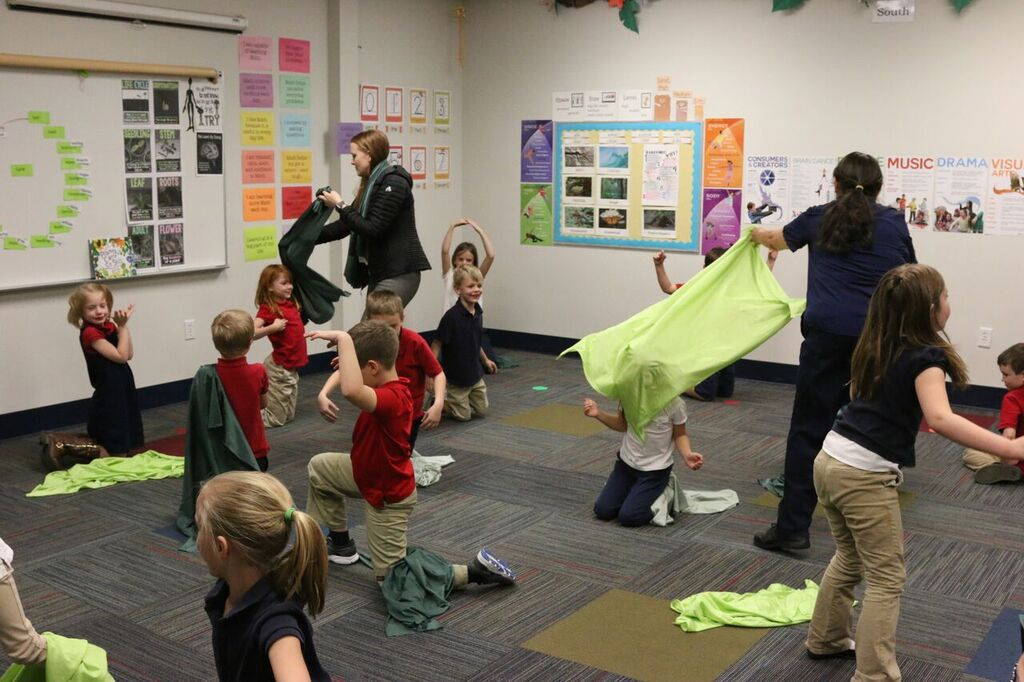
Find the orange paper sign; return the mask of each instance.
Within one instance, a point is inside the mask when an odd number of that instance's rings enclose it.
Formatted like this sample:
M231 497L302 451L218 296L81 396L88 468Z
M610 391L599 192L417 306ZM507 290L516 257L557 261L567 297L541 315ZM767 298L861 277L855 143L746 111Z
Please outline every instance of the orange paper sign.
M243 220L247 222L253 221L272 220L276 219L275 188L250 188L243 190Z

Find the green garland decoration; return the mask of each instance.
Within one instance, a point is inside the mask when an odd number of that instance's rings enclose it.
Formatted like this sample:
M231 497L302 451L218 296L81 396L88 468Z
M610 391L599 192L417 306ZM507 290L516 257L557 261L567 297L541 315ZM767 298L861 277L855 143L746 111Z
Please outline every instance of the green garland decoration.
M781 11L792 10L800 8L807 0L773 0L772 12ZM962 12L966 7L970 5L973 0L951 0L951 4L958 14ZM866 6L870 5L868 0L860 0Z

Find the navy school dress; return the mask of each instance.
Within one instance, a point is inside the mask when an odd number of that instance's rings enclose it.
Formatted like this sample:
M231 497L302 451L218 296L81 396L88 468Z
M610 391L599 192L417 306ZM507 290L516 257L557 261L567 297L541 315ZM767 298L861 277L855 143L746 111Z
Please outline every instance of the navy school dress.
M80 332L80 343L85 357L90 383L95 390L88 408L87 427L88 435L111 453L117 454L126 453L143 445L144 440L142 420L138 403L133 373L127 363L118 363L107 359L84 344L85 331L90 327L99 331L115 348L118 343L118 332L115 324L108 322L103 325L84 324Z

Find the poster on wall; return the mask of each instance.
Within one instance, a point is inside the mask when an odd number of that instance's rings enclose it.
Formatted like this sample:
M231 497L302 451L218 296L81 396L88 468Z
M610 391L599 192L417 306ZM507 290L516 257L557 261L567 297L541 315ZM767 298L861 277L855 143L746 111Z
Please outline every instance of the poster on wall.
M375 124L379 122L380 116L379 86L363 84L359 86L360 109L360 120L367 124Z
M934 197L935 177L935 158L928 156L891 156L881 160L884 183L879 202L894 208L903 214L904 218L911 229L923 230L929 228L929 216L935 205Z
M984 212L989 182L989 165L986 159L981 157L966 157L940 156L936 158L934 176L934 207L927 211L932 229L941 232L964 231L975 233L986 233Z
M401 133L404 116L404 90L400 87L385 87L385 114L386 132L390 132Z
M792 178L790 198L791 206L787 208L788 214L784 220L787 222L812 206L823 205L833 200L835 196L833 173L838 160L837 156L794 156L790 158Z
M427 122L428 92L427 88L409 88L409 123L412 128L411 132L416 133L422 133Z
M738 189L742 188L742 181L744 138L744 119L730 118L707 119L704 155L704 184L708 187Z
M205 82L193 84L190 78L191 105L195 113L194 121L196 130L221 132L223 128L221 117L221 89L218 83ZM186 94L186 108L190 98Z
M414 181L425 181L427 176L427 148L424 146L410 146L409 153L410 157L409 166L409 172Z
M790 160L788 156L780 155L746 155L744 172L743 223L753 222L757 219L763 224L785 224L788 220L786 210L790 200Z
M121 83L122 93L123 124L146 124L150 123L149 110L149 80L123 79Z
M521 124L521 173L520 182L541 183L551 183L552 173L553 122L549 120L524 120Z
M738 189L712 188L703 190L701 234L701 254L707 254L712 248L727 248L739 239L741 222L741 193Z
M179 125L179 85L177 81L153 81L153 95L154 123L158 125Z
M435 90L433 100L434 104L433 113L433 123L435 127L435 132L442 133L447 133L451 122L451 95L450 91Z
M989 189L983 223L984 232L992 234L1010 234L1017 235L1024 234L1024 189L1020 176L1024 169L1024 159L1016 158L994 158L989 161ZM965 206L961 210L962 218L965 213ZM973 231L970 228L962 231Z
M552 241L553 216L552 207L552 188L551 184L523 183L520 187L520 243L528 245L550 245Z
M698 251L701 214L702 125L693 123L614 122L610 123L559 123L556 129L554 157L554 241L558 243L659 248L681 251Z

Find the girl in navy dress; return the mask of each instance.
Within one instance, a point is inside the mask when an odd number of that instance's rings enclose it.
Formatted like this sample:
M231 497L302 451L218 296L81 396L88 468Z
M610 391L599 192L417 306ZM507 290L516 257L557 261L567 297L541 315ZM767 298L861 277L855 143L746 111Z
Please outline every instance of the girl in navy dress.
M901 680L895 654L896 632L901 596L905 582L904 539L897 489L903 479L902 468L915 466L915 442L922 416L935 432L961 445L990 452L1011 463L1024 458L1024 438L1010 440L982 428L951 411L944 378L948 374L956 386L963 388L968 379L965 365L943 331L950 314L948 294L941 275L930 266L914 264L895 267L882 277L869 303L866 320L851 360L851 402L839 413L813 464L813 483L836 543L836 552L824 574L806 640L807 653L811 658L856 657L857 667L853 682ZM854 589L863 578L867 583L858 624L856 646L851 638Z
M327 552L323 534L313 517L295 509L290 493L279 480L265 473L234 471L217 476L204 483L196 502L197 547L211 574L219 580L205 599L205 608L212 625L213 649L218 676L222 682L272 682L276 680L310 680L314 682L330 682L330 676L321 666L314 646L312 627L302 608L316 616L324 607L327 570Z
M69 298L68 322L80 330L79 340L86 362L90 383L95 390L88 408L87 427L88 435L102 446L112 456L124 456L144 444L143 428L133 375L128 363L133 358L133 347L128 322L134 311L134 305L118 310L112 308L113 294L104 284L87 283L78 287Z

